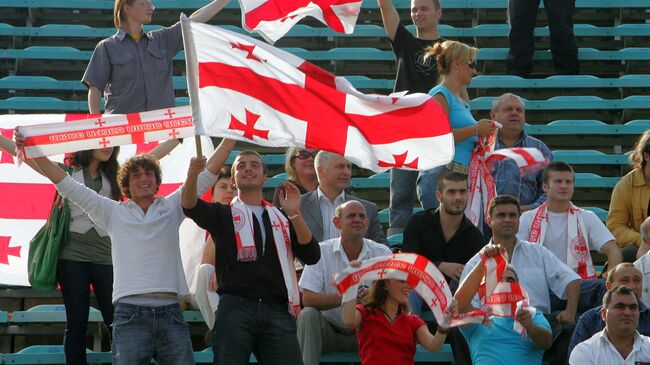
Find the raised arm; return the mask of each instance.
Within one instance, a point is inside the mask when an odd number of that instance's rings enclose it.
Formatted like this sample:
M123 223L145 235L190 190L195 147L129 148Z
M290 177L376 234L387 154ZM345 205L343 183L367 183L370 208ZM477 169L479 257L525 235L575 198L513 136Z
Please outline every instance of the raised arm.
M0 149L10 154L15 157L16 155L16 145L13 140L0 135ZM43 174L38 167L34 161L30 159L30 160L23 161L38 173L42 175Z
M231 152L236 145L236 141L234 140L224 138L217 147L212 154L208 160L206 164L206 168L213 174L217 175L225 164Z
M229 1L230 0L215 0L210 3L197 10L188 17L195 22L204 23L211 19L213 17L221 10L222 10Z
M193 157L191 160L186 179L183 185L181 196L181 203L183 208L188 209L194 208L198 199L197 195L198 175L205 169L206 163L206 158L203 156L199 157Z
M384 28L388 37L391 41L395 39L396 32L400 22L400 18L398 13L396 9L391 0L377 0L380 10L382 17Z
M313 236L309 228L302 217L300 208L301 204L301 197L299 189L294 185L286 181L283 186L284 188L280 195L280 205L287 214L293 228L294 228L299 244L304 245L310 244Z
M359 328L362 322L362 317L360 312L356 310L356 306L357 302L356 298L355 298L343 303L342 308L342 319L345 325L350 329L355 330Z
M444 343L446 338L447 334L440 331L436 331L436 335L432 335L428 328L426 324L418 328L416 332L416 337L418 342L426 349L431 352L436 352L440 350Z
M475 296L485 274L485 266L481 259L474 267L461 283L455 294L454 298L457 304L459 312L464 313L469 312L475 309L471 304L471 302ZM487 257L493 257L499 254L499 245L487 244L478 254Z

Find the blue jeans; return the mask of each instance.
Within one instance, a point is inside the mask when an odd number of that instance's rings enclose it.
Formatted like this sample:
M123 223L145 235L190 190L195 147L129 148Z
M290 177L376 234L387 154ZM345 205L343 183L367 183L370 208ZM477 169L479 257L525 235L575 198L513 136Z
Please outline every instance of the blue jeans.
M446 166L439 166L421 173L417 180L417 195L423 209L425 210L439 207L439 202L436 195L438 179L442 173L447 170Z
M240 365L249 364L250 354L254 353L259 363L263 365L269 365L302 364L301 354L297 338L296 318L289 315L287 304L269 304L254 301L237 296L225 294L221 296L216 315L213 336L214 365Z
M179 304L171 304L166 306L152 307L141 306L118 302L115 306L113 329L113 341L112 345L113 359L112 363L116 365L149 364L152 358L160 365L194 364L193 350L189 330L187 325L183 318Z
M595 280L581 280L580 295L577 309L578 313L582 313L592 308L602 305L602 300L606 290L604 279L597 279ZM566 305L566 300L559 299L553 292L550 292L551 311L561 311L565 309Z
M66 325L64 339L64 349L66 364L71 365L86 364L86 335L90 303L90 285L93 285L95 296L105 324L109 330L113 319L112 290L113 276L113 266L71 260L59 259L57 270L57 278L60 284L66 312Z
M402 232L413 213L413 205L416 195L416 183L419 173L416 171L405 170L394 168L390 170L390 195L389 218L389 228L388 235L403 233Z

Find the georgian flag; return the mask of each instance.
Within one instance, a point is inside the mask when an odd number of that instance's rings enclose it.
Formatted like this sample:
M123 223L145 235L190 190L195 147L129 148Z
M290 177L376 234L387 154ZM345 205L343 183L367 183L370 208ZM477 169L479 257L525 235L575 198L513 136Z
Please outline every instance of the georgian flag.
M255 31L272 44L282 37L297 23L305 17L312 16L336 31L348 34L353 33L362 2L361 0L239 0L242 13L242 26L249 31Z
M45 224L51 205L55 189L53 184L24 164L19 167L16 163L18 159L0 149L0 285L8 285L29 286L27 275L27 263L29 248L29 242L40 228ZM197 153L193 138L187 138L183 144L177 147L167 156L160 161L163 174L163 183L160 188L159 195L167 195L179 187L185 179L190 159ZM5 138L13 139L13 129L17 126L28 126L45 123L69 122L94 116L86 114L31 114L27 115L0 115L0 131ZM151 151L159 142L122 146L120 150L119 161L122 163L131 156ZM213 148L210 139L203 136L202 143L206 155L210 154ZM54 161L63 162L63 154L50 157ZM202 241L192 241L193 247L202 246ZM205 239L205 233L196 235ZM181 242L185 236L181 231Z
M188 84L196 133L225 137L267 146L302 146L334 152L343 155L358 166L376 171L383 171L393 167L423 171L450 162L454 153L454 142L447 116L437 102L425 94L366 95L358 91L343 77L337 77L291 54L273 47L263 42L210 25L195 23L183 17L183 34L185 46Z

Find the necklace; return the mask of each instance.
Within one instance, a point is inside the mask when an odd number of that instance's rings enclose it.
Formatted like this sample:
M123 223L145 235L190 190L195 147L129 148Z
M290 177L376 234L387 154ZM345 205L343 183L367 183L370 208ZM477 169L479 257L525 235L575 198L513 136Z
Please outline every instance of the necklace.
M377 307L387 318L392 325L399 315L399 313L398 313L393 317L391 316L385 311L380 307Z

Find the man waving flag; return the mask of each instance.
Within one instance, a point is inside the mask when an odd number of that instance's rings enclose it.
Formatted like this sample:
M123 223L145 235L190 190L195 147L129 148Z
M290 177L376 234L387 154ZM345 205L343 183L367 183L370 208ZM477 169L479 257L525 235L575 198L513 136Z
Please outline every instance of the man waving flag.
M196 133L227 137L266 146L303 146L330 151L343 155L358 166L379 172L394 167L417 170L425 170L448 163L454 157L453 138L446 114L435 100L424 94L380 96L364 94L358 91L343 77L337 77L293 55L256 40L213 26L198 24L183 18L183 35L185 44L188 84Z
M257 31L268 41L272 43L284 36L296 23L306 16L312 16L336 31L348 34L353 32L362 2L361 0L239 0L242 12L242 26L249 31Z

